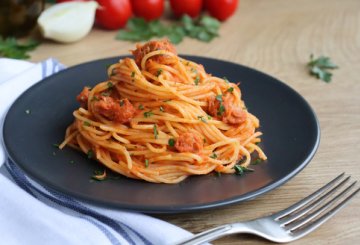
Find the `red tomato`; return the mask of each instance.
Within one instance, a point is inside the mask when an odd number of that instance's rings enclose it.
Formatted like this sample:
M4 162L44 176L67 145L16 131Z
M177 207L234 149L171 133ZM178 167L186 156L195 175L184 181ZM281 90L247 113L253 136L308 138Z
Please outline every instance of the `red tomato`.
M100 5L96 12L96 22L101 26L107 29L113 30L121 28L125 26L128 20L132 15L132 10L130 0L97 0L98 4Z
M176 17L180 17L185 14L186 14L193 18L198 16L200 13L202 9L202 6L203 0L170 0L171 9Z
M157 19L162 16L164 9L164 0L131 0L131 3L133 11L136 16L141 17L149 21L152 20Z
M238 5L239 0L205 0L205 8L209 13L212 16L221 21L223 21L227 19L234 14L235 11Z

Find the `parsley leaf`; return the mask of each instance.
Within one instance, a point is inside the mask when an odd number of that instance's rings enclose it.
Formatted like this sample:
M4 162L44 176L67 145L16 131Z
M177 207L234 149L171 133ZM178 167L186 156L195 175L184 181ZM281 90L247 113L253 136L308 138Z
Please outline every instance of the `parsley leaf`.
M172 147L174 147L175 143L175 140L172 138L171 137L168 141L168 145Z
M220 101L218 102L223 102L222 95L220 94L216 96L216 100Z
M31 57L27 54L30 51L34 50L39 44L40 43L36 41L31 39L25 42L21 43L20 43L13 37L8 37L5 39L0 36L0 57L5 57L19 59L27 59Z
M85 121L84 120L83 125L88 127L92 125L91 124L89 121Z
M233 93L234 89L233 87L229 87L227 90L228 92Z
M204 116L197 116L198 119L205 123L207 123L206 118L205 120Z
M149 164L149 160L147 159L145 159L145 168L148 168Z
M246 172L252 172L255 170L248 168L244 167L240 165L235 165L233 168L235 169L235 173L238 175L243 175L245 171Z
M222 116L225 111L225 109L224 105L221 104L223 103L221 103L218 110L217 114L218 116Z
M185 36L186 36L200 40L200 41L209 42L214 38L218 36L218 30L220 26L220 22L216 19L209 16L202 16L198 18L194 19L186 15L184 15L179 22L174 22L176 23L166 25L159 21L160 20L147 21L141 18L133 18L128 21L126 28L119 31L116 36L116 39L130 41L134 42L141 41L145 41L149 40L154 37L160 38L166 36L172 43L177 44L181 42Z
M145 118L151 117L151 116L155 114L151 111L147 111L149 112L144 112L143 114Z
M213 154L209 157L215 159L217 158L217 155L214 151Z
M310 74L317 77L317 78L322 80L328 83L331 82L332 74L329 70L340 68L332 62L329 57L321 56L315 59L313 54L310 55L310 60L307 65L309 68Z
M113 83L109 81L107 84L108 89L109 89L113 88L114 84Z
M254 160L256 161L251 162L252 165L256 165L262 162L262 160L258 158L259 159Z
M144 108L144 107L141 103L138 107L138 109L143 110Z
M154 138L157 139L158 139L158 133L157 126L155 123L153 127Z
M196 86L199 84L200 79L201 78L197 75L194 81L194 82Z
M91 148L89 151L88 149L87 156L89 159L90 159L94 157L94 152Z
M157 75L156 73L157 77L160 76L163 71L163 68L162 70L161 68L157 70Z

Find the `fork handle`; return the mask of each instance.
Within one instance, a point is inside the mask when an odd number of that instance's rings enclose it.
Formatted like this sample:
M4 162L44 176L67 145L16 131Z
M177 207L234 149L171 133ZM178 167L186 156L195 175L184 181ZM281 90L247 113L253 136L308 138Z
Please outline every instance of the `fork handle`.
M191 237L191 238L187 239L175 244L176 245L199 245L204 243L207 242L215 240L224 236L236 233L248 233L249 231L248 227L244 225L241 223L238 223L234 224L228 224L217 227L200 233Z

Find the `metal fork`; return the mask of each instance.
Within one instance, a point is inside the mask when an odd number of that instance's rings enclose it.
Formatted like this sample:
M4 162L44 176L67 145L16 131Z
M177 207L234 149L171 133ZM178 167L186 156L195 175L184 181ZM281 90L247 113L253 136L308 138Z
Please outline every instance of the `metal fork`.
M248 221L237 223L223 225L198 234L175 244L180 245L195 245L214 240L227 235L238 233L247 233L257 235L274 242L282 243L294 241L310 233L324 223L333 216L351 200L360 190L360 188L358 188L350 194L346 195L355 185L357 181L355 181L345 188L341 188L349 181L350 176L345 178L345 173L343 173L307 197L294 204L286 209L271 215ZM331 200L327 201L325 200L333 196ZM339 189L343 189L339 194Z

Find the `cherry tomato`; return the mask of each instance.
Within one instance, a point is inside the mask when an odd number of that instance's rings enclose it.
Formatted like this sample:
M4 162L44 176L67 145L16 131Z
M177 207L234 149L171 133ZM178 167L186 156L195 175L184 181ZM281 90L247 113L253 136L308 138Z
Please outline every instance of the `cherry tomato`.
M152 20L157 19L162 16L164 9L164 0L131 0L131 3L133 11L136 16L141 17L149 21Z
M118 29L124 27L129 19L132 15L132 10L130 0L97 0L98 4L100 5L96 12L96 22L101 26L107 29L112 30Z
M170 2L171 8L175 16L176 17L180 17L185 14L186 14L193 18L198 16L200 13L202 9L203 0L170 0Z
M239 0L205 0L205 8L209 13L212 16L221 21L224 21L234 14L235 11L238 5Z

